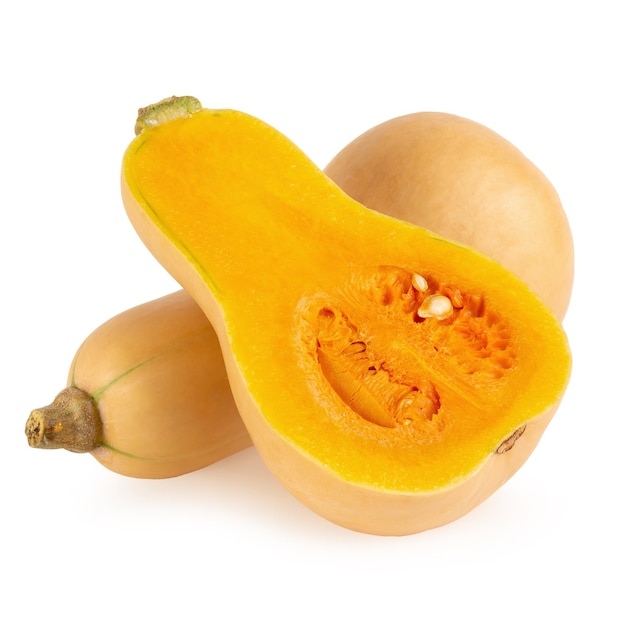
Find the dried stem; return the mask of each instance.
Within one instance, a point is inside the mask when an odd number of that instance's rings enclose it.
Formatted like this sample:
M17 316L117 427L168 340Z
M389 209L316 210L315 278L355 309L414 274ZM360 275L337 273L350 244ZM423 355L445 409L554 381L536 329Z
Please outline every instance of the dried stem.
M89 452L100 446L102 439L102 425L95 401L89 394L75 387L68 387L59 393L50 405L32 411L27 421L25 430L29 445L34 448L51 449L63 448L73 452Z

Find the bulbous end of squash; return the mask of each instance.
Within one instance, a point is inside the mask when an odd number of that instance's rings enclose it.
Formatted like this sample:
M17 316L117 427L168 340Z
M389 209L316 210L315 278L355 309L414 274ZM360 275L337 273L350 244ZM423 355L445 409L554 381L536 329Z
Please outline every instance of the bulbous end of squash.
M50 405L32 411L26 423L25 431L29 445L34 448L49 449L64 449L74 452L91 452L100 446L102 441L102 426L96 403L90 395L75 387L68 387L59 393Z

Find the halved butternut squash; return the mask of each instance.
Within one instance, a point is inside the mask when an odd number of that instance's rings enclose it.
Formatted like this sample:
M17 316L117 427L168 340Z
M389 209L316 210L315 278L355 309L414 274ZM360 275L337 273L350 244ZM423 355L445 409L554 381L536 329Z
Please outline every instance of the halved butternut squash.
M523 282L500 265L473 250L409 224L369 210L347 196L286 137L256 118L233 110L206 110L173 97L150 109L151 121L138 120L139 135L129 145L123 160L122 193L128 216L146 246L198 303L217 332L236 404L252 439L269 468L292 493L313 510L335 523L363 532L394 535L413 533L452 521L482 502L525 462L557 407L569 380L571 360L567 339L558 320Z

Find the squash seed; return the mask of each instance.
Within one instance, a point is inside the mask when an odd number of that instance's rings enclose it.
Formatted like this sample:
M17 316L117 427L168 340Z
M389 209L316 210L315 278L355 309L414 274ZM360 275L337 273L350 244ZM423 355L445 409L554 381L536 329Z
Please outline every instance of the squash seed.
M443 320L451 316L453 312L453 308L451 300L447 297L440 294L433 294L425 298L418 310L418 315L422 318L435 318L439 320Z
M428 283L426 279L421 275L417 273L413 273L411 279L412 286L417 290L421 292L425 292L428 288Z

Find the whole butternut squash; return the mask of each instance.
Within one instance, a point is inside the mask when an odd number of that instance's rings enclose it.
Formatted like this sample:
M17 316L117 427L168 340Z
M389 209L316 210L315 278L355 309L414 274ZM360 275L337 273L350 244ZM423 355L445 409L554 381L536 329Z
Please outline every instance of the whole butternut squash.
M525 462L556 409L569 379L571 360L567 340L558 320L525 283L499 264L466 247L409 224L366 209L341 191L292 143L273 128L242 112L188 107L189 99L172 98L148 109L149 116L138 119L139 134L124 154L121 192L129 218L147 247L197 302L217 332L233 394L247 430L267 466L296 497L325 518L352 529L377 534L408 534L452 521L483 501Z
M52 404L31 412L26 425L26 433L30 445L39 448L63 448L76 452L89 452L108 469L128 476L144 478L164 478L178 475L204 467L251 445L251 441L234 405L216 335L202 311L185 292L180 291L123 312L100 326L79 347L71 365L67 388L58 394Z
M497 261L523 279L553 311L559 321L565 317L572 291L574 271L574 246L568 221L557 192L545 175L512 144L487 127L462 117L438 112L420 112L394 118L370 129L345 147L327 166L325 171L347 194L372 209L415 223L442 236L471 246Z

